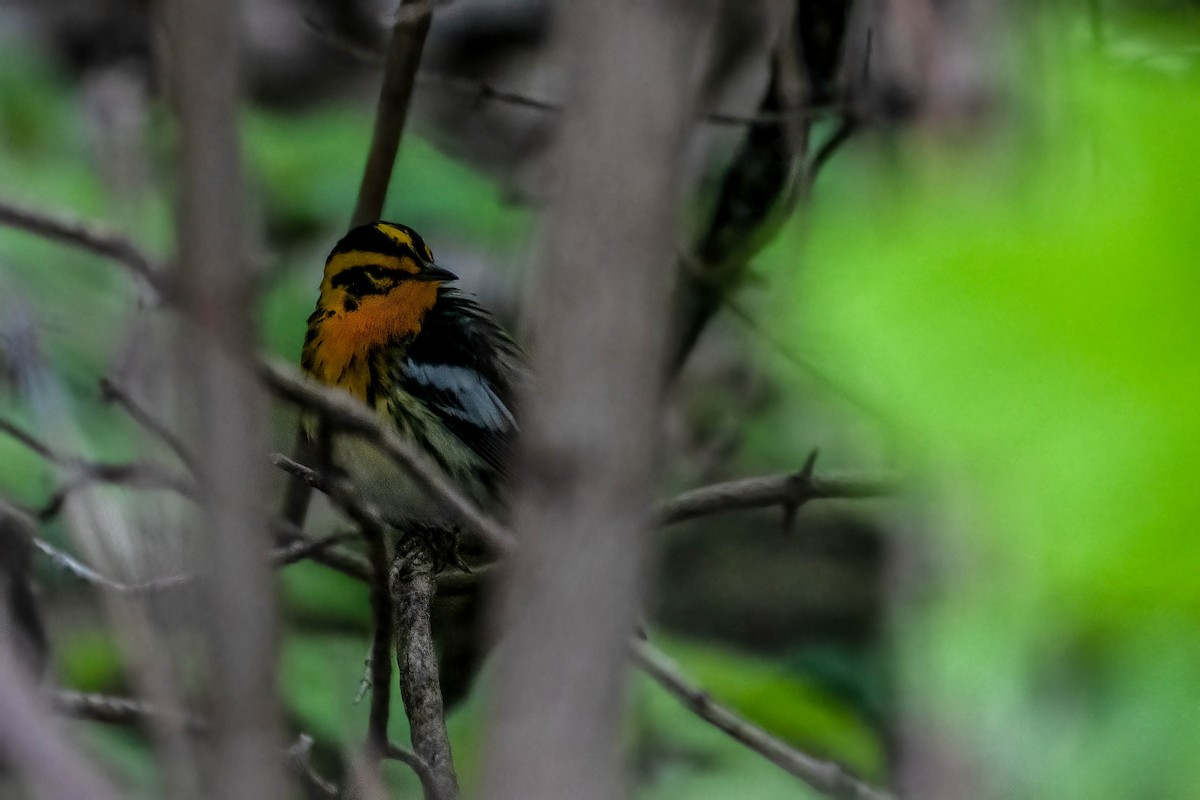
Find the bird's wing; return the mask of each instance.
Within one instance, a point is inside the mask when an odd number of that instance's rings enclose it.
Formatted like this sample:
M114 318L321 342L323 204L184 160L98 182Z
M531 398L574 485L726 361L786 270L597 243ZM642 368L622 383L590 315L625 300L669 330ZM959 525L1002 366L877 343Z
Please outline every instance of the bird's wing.
M395 376L400 388L433 412L447 429L485 462L495 474L483 477L489 481L504 474L517 424L512 408L516 377L520 369L520 353L509 337L479 305L459 292L445 289L437 304L427 317L420 333L408 346Z

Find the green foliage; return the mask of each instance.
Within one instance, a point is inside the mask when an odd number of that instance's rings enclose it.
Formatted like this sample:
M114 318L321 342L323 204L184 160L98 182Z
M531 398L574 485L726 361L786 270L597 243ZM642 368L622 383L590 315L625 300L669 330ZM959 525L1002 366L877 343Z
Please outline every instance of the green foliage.
M1153 36L1153 26L1115 29L1105 58L1061 58L1018 84L1043 90L1024 101L1034 125L1011 126L982 146L959 148L921 136L900 144L898 162L859 160L857 167L832 175L807 228L774 252L782 260L804 250L804 273L791 281L778 326L826 372L869 399L900 435L906 472L926 479L941 511L927 519L931 539L907 545L932 551L932 581L899 629L911 713L923 724L944 726L964 758L985 763L996 797L1186 797L1200 794L1193 688L1200 670L1200 583L1194 576L1200 557L1200 495L1192 486L1200 444L1200 317L1197 313L1200 171L1200 76L1195 67L1196 26L1182 15L1170 38L1188 34L1186 51ZM1156 57L1127 57L1131 40Z

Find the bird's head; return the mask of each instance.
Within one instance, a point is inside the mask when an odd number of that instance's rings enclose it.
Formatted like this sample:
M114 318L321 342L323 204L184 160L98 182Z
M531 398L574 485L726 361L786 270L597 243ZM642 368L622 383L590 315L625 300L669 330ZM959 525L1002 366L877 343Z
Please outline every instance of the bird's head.
M438 301L438 290L443 282L455 280L456 275L435 265L431 251L420 236L407 226L382 221L354 228L335 245L326 262L316 309L311 315L302 353L303 368L323 382L341 386L362 399L369 398L369 357L383 347L402 345L419 335L426 316Z
M430 248L413 228L396 223L377 222L353 228L335 246L326 261L321 289L321 307L334 313L394 316L398 314L415 322L418 330L422 317L436 302L438 288L443 282L455 280L454 274L436 265Z

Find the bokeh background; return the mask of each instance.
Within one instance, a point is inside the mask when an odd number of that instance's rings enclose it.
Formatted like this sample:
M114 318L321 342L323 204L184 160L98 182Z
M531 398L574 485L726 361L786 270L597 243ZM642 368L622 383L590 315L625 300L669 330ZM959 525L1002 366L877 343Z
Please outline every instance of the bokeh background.
M752 267L754 276L710 326L668 398L667 493L723 479L796 469L819 447L818 471L897 475L895 498L812 503L786 528L779 512L739 512L663 532L648 623L656 638L711 693L783 739L883 784L902 771L932 797L1118 798L1200 796L1200 543L1200 494L1192 487L1200 445L1200 281L1195 276L1200 247L1200 5L1095 1L1014 5L987 37L967 112L886 115L851 136ZM479 95L478 80L550 102L562 87L547 55L547 10L541 3L461 0L438 10L385 216L420 229L442 263L519 331L522 276L535 235L555 112ZM166 258L171 248L169 121L161 101L159 35L142 2L9 3L0 6L0 185L6 200L104 222ZM326 252L346 226L370 136L385 8L372 2L262 1L247 4L244 143L265 352L296 361ZM173 366L156 357L142 291L128 276L85 254L0 228L0 408L6 418L85 458L118 462L164 452L101 394L99 379L114 376L152 388ZM366 704L355 704L371 619L364 587L312 563L282 571L281 693L290 725L315 737L315 764L335 777L365 728ZM806 797L805 786L699 721L642 677L634 676L627 735L640 798ZM130 694L128 654L112 636L94 593L48 561L38 563L58 684L87 691ZM130 576L171 562L173 498L95 489L103 516L88 535ZM728 4L720 12L727 42L704 85L706 106L750 115L766 80L771 4ZM80 722L86 746L141 797L160 796L154 750L140 731ZM746 128L707 124L694 137L689 215L701 219ZM0 495L37 508L57 485L50 466L16 442L0 436ZM473 694L449 719L457 764L468 788L478 757L481 699ZM80 551L79 533L57 520L42 535L67 551ZM279 409L273 439L285 449L295 417ZM394 765L387 778L414 793L413 776ZM314 526L333 525L332 511L320 508Z

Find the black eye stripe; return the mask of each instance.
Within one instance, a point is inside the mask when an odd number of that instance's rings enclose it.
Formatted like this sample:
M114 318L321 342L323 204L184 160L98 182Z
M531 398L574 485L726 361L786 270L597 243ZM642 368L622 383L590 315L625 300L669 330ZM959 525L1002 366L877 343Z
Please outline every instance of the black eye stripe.
M411 278L411 274L403 270L379 265L362 265L348 268L332 277L330 284L332 288L343 288L349 293L355 295L383 294L400 281Z

